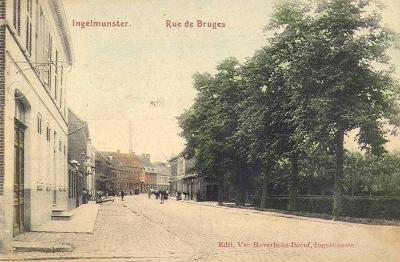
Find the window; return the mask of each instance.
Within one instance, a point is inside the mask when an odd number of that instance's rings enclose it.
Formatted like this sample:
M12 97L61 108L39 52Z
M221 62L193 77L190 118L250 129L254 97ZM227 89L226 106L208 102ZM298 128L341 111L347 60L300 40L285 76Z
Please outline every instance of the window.
M59 102L60 108L62 108L63 98L63 71L64 71L63 68L63 63L61 60L60 67L60 77L59 75L60 83L60 104Z
M13 7L13 25L16 30L19 36L21 32L21 0L14 0Z
M44 63L45 52L44 47L45 47L46 29L46 20L43 11L41 7L39 8L38 6L38 14L36 30L36 35L37 39L36 44L36 62L39 63ZM37 72L42 80L43 80L43 69L44 69L43 65L38 65L40 66L36 67Z
M76 195L75 185L76 183L76 178L74 173L71 169L68 173L68 185L69 189L68 190L69 194L69 198L75 197Z
M25 108L20 99L15 99L15 118L21 122L21 123L25 123Z
M54 83L54 97L57 102L58 94L58 80L59 82L58 75L58 52L56 49L55 58L55 66Z
M42 117L40 113L37 115L37 130L38 134L42 134Z
M45 73L46 71L45 78L45 84L47 84L48 89L51 90L52 80L52 72L53 68L52 63L52 38L50 34L48 34L48 39L47 48L45 51L46 55L45 57L47 61L46 60L46 64L45 69L46 67Z
M51 139L51 130L48 125L46 128L46 137L47 141L50 141Z
M64 143L64 155L66 155L66 154L67 149L66 151L66 145Z
M26 48L29 56L31 56L32 52L32 17L33 11L32 0L28 0L26 1L27 5L27 10L26 29Z

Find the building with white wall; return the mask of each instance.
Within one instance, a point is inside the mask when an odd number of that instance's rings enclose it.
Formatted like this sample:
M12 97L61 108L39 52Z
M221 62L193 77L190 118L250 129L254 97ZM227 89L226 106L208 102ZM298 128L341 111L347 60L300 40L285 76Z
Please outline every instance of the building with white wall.
M169 190L170 188L170 174L171 176L170 168L166 163L160 162L155 162L152 164L156 173L156 189L163 190Z
M0 165L0 251L9 252L12 237L36 227L50 220L53 207L66 209L68 197L68 164L67 160L68 144L68 137L66 95L66 75L73 63L72 45L62 2L54 0L0 0L0 87Z

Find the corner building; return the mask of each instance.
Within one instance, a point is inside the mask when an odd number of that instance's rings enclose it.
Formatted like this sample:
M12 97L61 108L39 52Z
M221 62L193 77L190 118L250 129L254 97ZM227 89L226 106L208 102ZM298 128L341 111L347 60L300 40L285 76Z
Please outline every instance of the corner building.
M53 208L66 208L68 197L68 170L67 153L68 137L66 95L66 74L71 68L73 61L72 46L62 2L58 0L0 0L0 252L10 252L12 237L34 228L50 220Z

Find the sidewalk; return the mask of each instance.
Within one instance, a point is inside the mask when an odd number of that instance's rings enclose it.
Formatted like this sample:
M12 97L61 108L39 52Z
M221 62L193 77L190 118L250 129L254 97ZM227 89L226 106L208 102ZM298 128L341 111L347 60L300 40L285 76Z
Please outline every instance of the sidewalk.
M93 233L95 223L96 219L99 209L100 205L96 204L91 200L88 204L84 204L75 209L71 210L72 216L70 220L66 221L55 220L51 220L44 224L32 229L31 232L46 232L69 233Z
M30 232L26 232L15 237L13 243L14 252L46 252L50 253L59 252L71 252L74 248L71 243L73 242L75 233L88 234L93 234L95 224L100 205L96 204L93 202L89 202L88 204L84 204L71 211L72 215L71 219L67 221L59 220L51 220L43 224L36 228L33 228Z

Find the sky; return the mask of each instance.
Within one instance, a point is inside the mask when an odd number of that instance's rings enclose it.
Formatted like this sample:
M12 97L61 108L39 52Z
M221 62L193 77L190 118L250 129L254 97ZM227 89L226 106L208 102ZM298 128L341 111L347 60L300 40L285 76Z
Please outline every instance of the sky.
M132 131L133 151L137 154L150 153L153 160L163 161L181 152L184 146L184 140L178 135L180 131L176 117L192 104L195 94L192 84L192 75L196 72L213 72L217 64L227 57L235 56L242 61L253 54L255 50L264 45L266 40L263 28L268 23L272 8L272 2L249 0L245 1L225 0L202 1L188 0L177 1L127 0L63 0L74 49L75 62L68 77L68 103L71 109L88 122L93 145L100 150L128 152L129 146L129 120L132 120ZM130 26L117 28L82 28L73 26L73 22L90 20L101 21L127 21ZM197 27L196 20L225 23L225 27L216 29ZM168 28L166 20L183 23L182 27ZM186 28L183 24L187 20L196 24L191 28Z
M93 145L99 150L129 152L129 121L132 121L132 140L133 150L136 154L149 153L153 160L165 161L183 150L185 141L178 135L180 131L176 117L192 104L196 94L192 86L192 75L196 72L214 72L216 65L224 59L233 56L243 61L266 43L266 37L263 30L269 21L275 0L171 0L167 1L157 0L63 0L73 44L75 61L67 80L68 89L67 94L69 107L83 119L88 122ZM384 12L385 23L400 31L400 2L393 0L384 0L387 8ZM126 27L95 28L91 27L82 28L72 23L91 21L117 21L128 22ZM197 27L196 20L207 22L225 23L224 27L214 29L206 27ZM182 22L181 27L167 27L167 20L174 22ZM400 69L400 54L394 51L393 56ZM184 26L186 21L195 23L191 29Z

